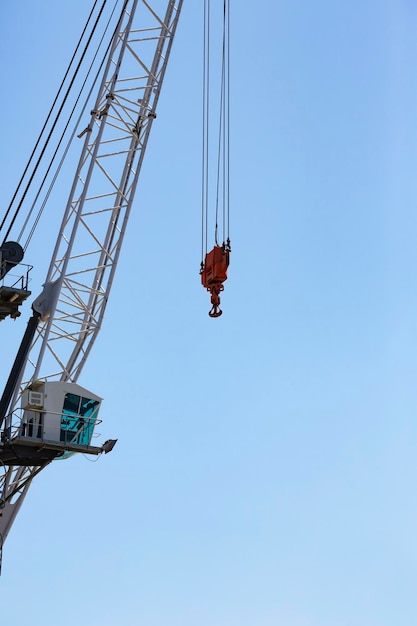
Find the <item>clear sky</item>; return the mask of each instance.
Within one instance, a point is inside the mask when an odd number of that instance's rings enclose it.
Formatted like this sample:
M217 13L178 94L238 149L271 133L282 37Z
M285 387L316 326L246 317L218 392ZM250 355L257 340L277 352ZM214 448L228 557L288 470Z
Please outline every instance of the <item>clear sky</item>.
M231 184L231 266L222 301L224 315L216 321L208 318L209 299L199 283L200 243L201 67L202 0L185 1L104 326L79 383L105 398L101 413L103 438L119 438L115 451L93 463L81 456L52 464L34 482L4 548L1 588L1 624L164 626L415 626L417 619L416 393L417 235L417 4L410 0L305 0L232 3ZM7 205L60 81L89 10L82 0L66 2L1 2L0 188L3 206ZM33 249L34 295L40 290L56 233L46 217L39 227ZM29 304L18 321L2 321L0 374L5 380L29 315ZM62 205L71 183L63 180Z

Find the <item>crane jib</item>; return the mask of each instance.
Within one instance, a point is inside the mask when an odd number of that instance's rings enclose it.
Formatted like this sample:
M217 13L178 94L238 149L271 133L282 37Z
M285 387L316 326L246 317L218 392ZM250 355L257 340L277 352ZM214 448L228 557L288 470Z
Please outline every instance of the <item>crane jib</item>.
M117 440L111 439L98 446L91 446L91 438L98 416L100 398L77 383L100 328L116 269L153 121L183 2L179 0L126 0L114 30L97 93L89 118L83 120L76 134L81 136L82 148L44 285L57 285L45 299L44 309L38 297L39 307L32 317L1 401L3 424L0 443L0 551L34 477L54 459L76 452L98 454L110 452Z

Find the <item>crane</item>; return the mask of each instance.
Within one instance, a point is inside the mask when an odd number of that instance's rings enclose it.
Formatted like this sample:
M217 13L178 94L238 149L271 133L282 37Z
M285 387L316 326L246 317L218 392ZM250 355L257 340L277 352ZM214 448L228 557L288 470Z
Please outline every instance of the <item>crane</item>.
M116 443L116 439L109 439L100 445L92 445L94 430L98 423L102 398L78 382L100 329L115 273L141 169L182 7L183 0L115 0L112 16L116 14L116 23L103 62L98 93L88 119L84 119L78 137L82 142L81 152L42 291L32 303L32 313L0 400L0 569L3 545L33 480L52 461L79 453L97 455L110 452ZM202 212L202 260L200 268L201 282L211 295L211 317L220 317L220 294L227 276L230 250L228 202L229 138L228 54L229 0L223 0L223 33L219 133L218 141L217 190L215 222L215 247L208 253L208 194L209 60L210 0L204 0L205 42L203 151ZM14 319L20 315L18 308L31 294L28 288L29 265L14 285L0 286L0 321L8 315ZM0 281L13 269L20 267L24 251L18 242L6 240L0 246ZM223 244L219 245L219 221L223 221ZM25 190L17 212L25 198ZM7 219L8 209L0 230Z
M100 329L118 261L150 132L156 116L156 109L182 6L182 0L124 0L111 41L94 107L79 136L83 143L77 168L42 291L32 303L32 313L0 401L0 566L3 545L33 480L51 461L79 452L96 455L109 452L117 440L108 440L98 447L91 443L102 399L78 383L79 378ZM23 300L30 294L26 285L15 298ZM11 246L3 245L0 252L6 253Z

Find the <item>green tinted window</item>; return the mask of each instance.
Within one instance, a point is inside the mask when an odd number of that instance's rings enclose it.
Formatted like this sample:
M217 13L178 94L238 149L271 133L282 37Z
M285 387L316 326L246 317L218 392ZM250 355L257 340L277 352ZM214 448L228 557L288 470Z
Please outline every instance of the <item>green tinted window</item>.
M75 394L67 393L65 397L61 422L61 431L60 440L66 443L74 443L82 445L89 445L92 436L98 411L99 402L88 398L81 397Z

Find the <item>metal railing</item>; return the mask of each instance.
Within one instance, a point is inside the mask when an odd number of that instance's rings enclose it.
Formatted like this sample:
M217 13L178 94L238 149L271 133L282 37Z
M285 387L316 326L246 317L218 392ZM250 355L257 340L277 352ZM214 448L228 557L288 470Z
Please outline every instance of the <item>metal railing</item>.
M18 289L28 291L29 284L30 280L29 276L30 272L33 268L33 266L21 263L15 264L15 268L11 271L14 272L19 268L19 274L6 272L6 263L9 267L11 263L8 261L0 261L0 287L5 287Z
M41 441L52 441L45 437L45 424L44 415L55 416L60 428L60 438L55 440L54 443L84 445L88 446L94 434L98 436L94 431L96 426L102 422L98 417L87 417L80 415L74 416L63 413L32 409L34 410L18 408L13 411L13 413L6 418L6 425L0 436L2 443L6 443L18 438L33 439Z

